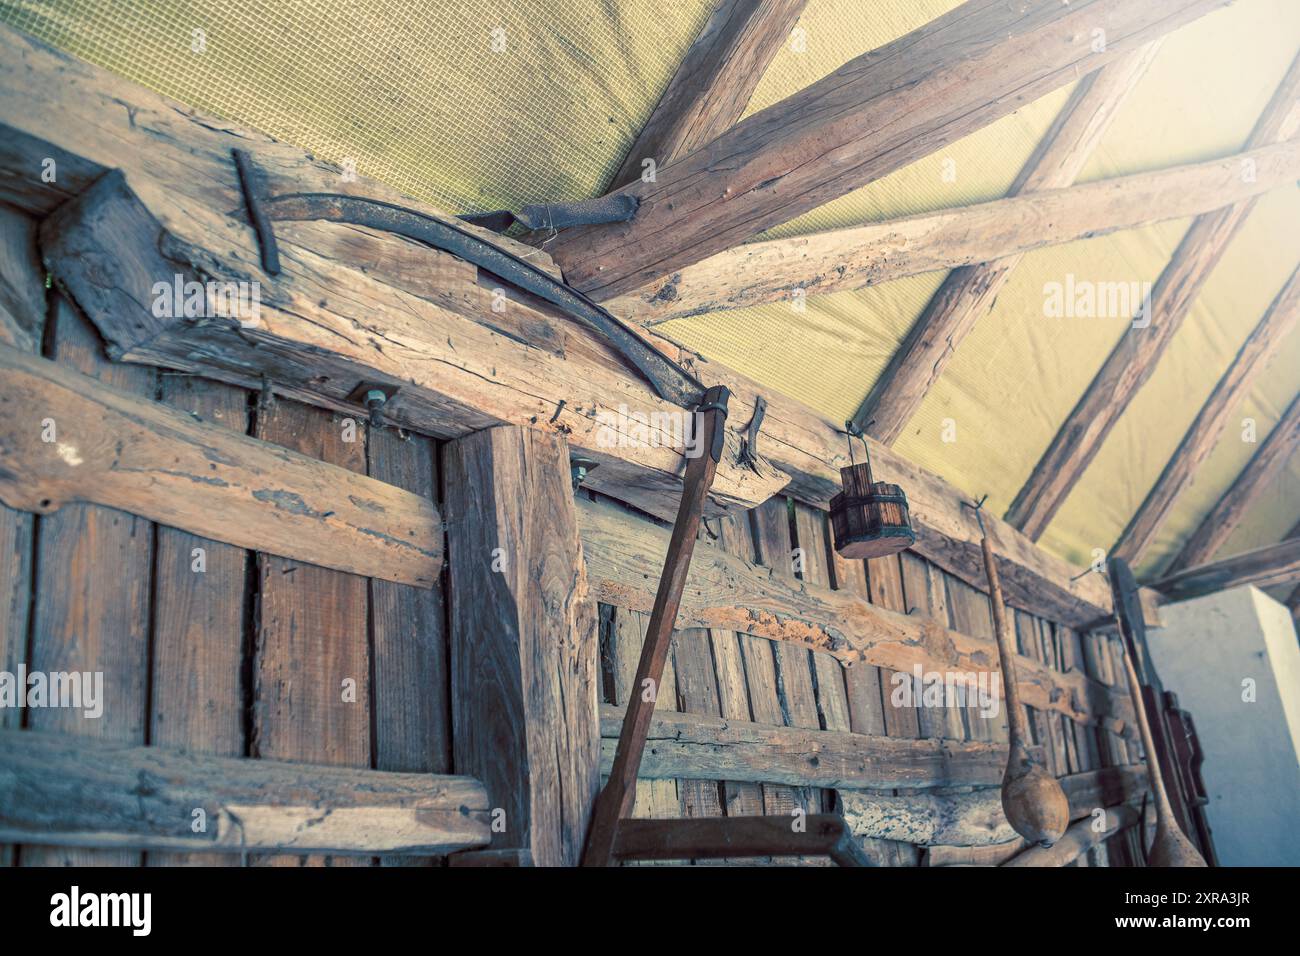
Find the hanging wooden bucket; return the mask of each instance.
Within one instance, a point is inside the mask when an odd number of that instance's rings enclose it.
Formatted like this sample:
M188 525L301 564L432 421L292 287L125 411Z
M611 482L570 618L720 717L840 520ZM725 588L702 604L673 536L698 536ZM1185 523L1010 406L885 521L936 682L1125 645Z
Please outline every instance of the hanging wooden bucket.
M911 526L907 499L901 487L890 483L874 482L869 462L841 468L843 491L830 500L830 515L836 551L847 559L868 559L886 556L908 548L915 542L915 534Z

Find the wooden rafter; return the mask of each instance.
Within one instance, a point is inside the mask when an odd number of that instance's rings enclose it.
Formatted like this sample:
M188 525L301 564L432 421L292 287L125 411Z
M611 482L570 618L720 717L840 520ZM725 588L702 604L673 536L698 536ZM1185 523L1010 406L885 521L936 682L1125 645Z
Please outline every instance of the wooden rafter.
M955 268L945 279L884 369L853 418L859 428L885 444L893 444L964 338L991 308L1022 255L1017 255ZM1107 130L1122 104L1153 61L1161 43L1156 41L1081 79L1070 98L1020 172L1007 195L1016 196L1071 186Z
M1211 453L1228 422L1228 417L1240 403L1262 371L1275 355L1300 317L1300 268L1296 268L1276 296L1265 315L1248 337L1204 404L1163 471L1111 551L1112 555L1133 563L1141 559L1181 494L1191 483L1197 469Z
M1272 487L1300 444L1300 395L1296 395L1276 425L1228 490L1203 520L1166 571L1170 574L1202 564L1212 559L1219 548L1231 535L1251 506Z
M739 120L765 70L785 42L808 0L719 0L715 8L611 182L613 190L640 179L647 159L660 168L715 139Z
M657 171L656 182L635 182L619 190L639 198L639 213L627 223L577 228L557 238L550 248L571 284L601 300L628 293L864 185L946 145L1058 87L1107 64L1216 7L1225 0L1168 0L1144 5L1115 0L1030 0L1012 5L999 0L972 0L877 50L862 55L806 89L746 119L710 143ZM1095 48L1094 30L1105 29L1105 50Z
M1006 521L1037 541L1083 474L1132 399L1148 379L1189 312L1204 283L1255 206L1252 198L1195 218L1151 291L1149 323L1142 328L1129 326L1067 418L1006 513ZM1253 149L1291 138L1300 124L1300 56L1296 57L1253 129L1246 146Z
M1183 600L1235 587L1250 585L1262 588L1278 586L1283 587L1300 581L1300 537L1292 536L1279 543L1240 554L1222 560L1187 568L1167 575L1151 583L1151 587L1170 600Z
M1300 164L1300 143L1289 142L1223 159L1102 181L803 236L742 244L606 304L611 310L649 326L689 316L854 289L906 276L950 268L964 276L970 264L1005 257L997 269L1030 250L1157 222L1200 214L1295 181ZM926 355L938 360L949 349L918 345ZM1255 178L1242 179L1241 170L1247 162L1257 170Z

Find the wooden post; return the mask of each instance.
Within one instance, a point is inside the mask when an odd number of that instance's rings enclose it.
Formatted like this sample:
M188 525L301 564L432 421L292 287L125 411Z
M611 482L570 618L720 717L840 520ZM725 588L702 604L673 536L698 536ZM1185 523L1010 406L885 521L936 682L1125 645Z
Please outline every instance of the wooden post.
M537 866L573 865L578 862L598 786L599 730L597 715L597 615L588 593L572 491L567 443L556 434L508 426L480 431L447 444L443 459L448 534L453 756L455 771L481 779L488 790L494 850L526 849Z

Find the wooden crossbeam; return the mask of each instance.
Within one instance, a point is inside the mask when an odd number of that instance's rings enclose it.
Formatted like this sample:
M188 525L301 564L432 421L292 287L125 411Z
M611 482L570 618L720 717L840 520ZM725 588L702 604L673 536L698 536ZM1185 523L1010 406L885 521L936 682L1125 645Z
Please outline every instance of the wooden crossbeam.
M651 160L657 170L718 137L739 120L765 70L785 42L808 0L719 0L702 31L696 39L609 186L613 190L640 179L647 172L646 161Z
M657 171L656 182L634 182L619 191L638 197L640 210L629 223L575 229L555 239L550 248L570 283L601 300L637 289L879 178L1098 68L1223 4L1223 0L1164 0L1150 5L1113 0L1035 0L1009 5L1001 0L972 0L881 48L861 55L813 85L746 119L710 143ZM1095 45L1094 30L1105 30L1104 50Z
M1196 300L1202 287L1254 207L1255 199L1247 199L1195 218L1153 287L1149 304L1149 325L1128 327L1053 439L1005 515L1007 521L1035 540L1039 539L1135 395L1147 381ZM1295 58L1246 142L1249 150L1292 138L1300 126L1300 56Z
M1018 255L957 267L944 280L863 401L854 419L860 428L887 445L895 441L969 331L990 310L1022 256ZM1122 103L1152 63L1160 46L1159 39L1081 79L1066 104L1020 172L1007 194L1013 197L1070 186L1109 128Z
M353 573L428 588L436 581L442 565L442 525L434 502L391 485L242 434L113 387L33 355L0 344L0 498L11 507L46 515L73 501L105 505L216 540Z
M1141 559L1182 493L1191 483L1196 471L1214 449L1228 422L1228 418L1284 343L1300 316L1300 268L1296 268L1274 299L1267 312L1247 338L1203 405L1156 482L1112 549L1111 554L1132 563Z
M1300 537L1292 536L1279 543L1250 551L1217 561L1187 568L1165 575L1149 585L1170 600L1179 601L1235 587L1250 585L1262 588L1291 585L1300 582Z
M1166 570L1166 574L1172 574L1204 563L1212 559L1219 548L1231 535L1252 505L1272 487L1300 444L1300 395L1296 395L1278 422L1227 491L1205 517Z
M788 856L829 856L841 866L874 866L857 844L841 818L830 814L810 814L799 818L780 816L723 817L677 820L628 819L620 822L613 856L619 860L675 860Z
M902 277L1009 257L1013 266L1026 251L1157 222L1197 215L1296 181L1300 144L1288 142L1222 159L976 204L815 234L739 245L607 304L611 310L650 326L685 317L775 302L791 302L796 295L819 295L855 289ZM1242 179L1243 163L1256 169L1255 177Z
M716 628L787 642L832 655L846 665L866 664L911 674L918 664L924 671L997 672L999 665L995 643L948 630L932 620L891 611L868 602L849 591L837 591L784 577L701 542L697 543L677 619L678 627ZM668 548L668 531L637 520L610 505L580 500L578 511L590 586L597 601L645 613L654 606L654 581ZM1132 722L1132 711L1122 696L1076 671L1061 674L1026 656L1017 656L1016 665L1023 701L1031 706L1062 712L1079 722L1096 723L1123 734ZM989 692L1000 697L1000 682L990 681Z
M346 767L290 763L274 760L207 756L78 736L0 729L0 841L45 845L239 853L270 850L373 856L379 854L439 854L488 844L490 800L482 784L470 777L388 772Z
M643 779L689 779L739 781L839 789L914 789L949 786L994 786L999 782L1006 763L1006 746L988 742L966 742L937 738L917 739L780 726L658 709L652 721L639 775ZM601 705L602 772L609 772L623 713L621 707Z
M924 846L984 846L1005 843L1015 839L1016 833L1006 818L998 789L987 788L973 791L897 795L862 791L841 793L842 813L855 836L898 840ZM1088 817L1098 808L1139 801L1146 792L1146 775L1140 764L1067 775L1059 780L1069 802L1070 820Z

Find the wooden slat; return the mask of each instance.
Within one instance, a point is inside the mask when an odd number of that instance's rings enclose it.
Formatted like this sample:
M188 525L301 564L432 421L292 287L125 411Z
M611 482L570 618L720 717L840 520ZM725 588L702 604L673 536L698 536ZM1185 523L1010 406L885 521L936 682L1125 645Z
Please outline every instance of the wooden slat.
M611 311L648 326L735 309L854 290L928 272L955 269L904 342L906 360L890 364L882 374L888 386L876 411L854 416L862 424L877 419L871 435L889 444L901 418L898 389L909 384L909 400L923 393L900 375L913 376L927 354L944 365L945 356L975 323L963 310L979 307L986 313L1010 270L1004 258L1013 265L1030 251L1212 211L1292 183L1300 163L1300 144L1288 142L1214 160L834 230L739 245L605 303ZM1240 171L1246 163L1257 168L1257 178L1243 178ZM946 310L959 308L963 313L950 319Z
M481 779L503 814L504 832L494 832L492 849L528 849L537 866L575 865L580 858L599 784L599 733L596 720L598 637L596 608L586 583L571 484L568 449L562 438L527 429L506 427L489 429L448 444L443 451L444 499L448 517L450 633L455 768Z
M1247 199L1195 218L1150 292L1148 321L1130 324L1053 439L1006 513L1006 520L1036 541L1042 534L1134 396L1147 381L1196 300L1201 288L1254 208L1255 199ZM1300 124L1300 56L1296 58L1253 129L1246 147L1257 148L1291 138Z
M0 730L0 751L6 771L0 781L0 839L38 839L61 845L236 853L271 850L369 856L378 852L437 853L488 843L488 796L482 784L470 777L387 773L372 770L193 754L169 749L82 738L77 735ZM206 830L194 831L195 809L204 811Z
M193 753L235 757L245 754L244 701L241 682L246 614L246 592L252 557L242 548L161 525L156 530L152 622L153 639L149 744ZM186 376L163 374L159 396L165 404L242 435L249 426L248 393L226 385ZM238 857L159 852L147 854L147 865L235 865Z
M812 681L810 650L778 640L770 645L775 667L776 684L782 719L787 726L819 730L820 724ZM751 527L759 560L774 580L797 583L794 567L794 550L790 531L788 501L782 496L776 496L751 512ZM821 811L822 794L813 788L804 787L794 790L795 806L810 814ZM698 549L692 572L701 566ZM684 606L679 619L686 620Z
M1300 268L1296 268L1274 299L1267 312L1250 334L1208 397L1154 485L1110 552L1112 556L1120 557L1131 563L1139 561L1157 534L1182 493L1191 483L1197 470L1214 449L1232 413L1286 340L1300 315Z
M710 643L710 631L698 628L687 628L673 632L672 656L676 678L678 709L682 712L716 717L720 715L717 682ZM715 780L689 779L686 775L679 775L678 790L684 818L723 816L721 789Z
M1019 254L1000 260L956 267L946 278L868 393L853 419L864 431L886 444L893 444L965 337L989 310L1023 255ZM1122 104L1148 68L1161 44L1158 40L1081 79L1008 192L1009 196L1029 195L1042 190L1058 190L1071 185L1102 138Z
M7 206L0 205L0 342L35 352L40 350L46 317L46 297L36 245L37 224L34 219ZM14 674L26 658L32 598L35 516L0 504L0 670ZM5 707L0 712L0 729L21 725L22 711ZM15 847L0 844L0 866L13 865Z
M642 767L642 777L659 780L694 776L702 780L744 780L793 786L814 786L832 789L919 789L948 786L991 786L999 783L1006 760L1006 748L992 743L971 743L931 738L907 738L802 728L656 710ZM623 711L605 704L601 708L602 768L609 769Z
M831 587L832 582L827 543L827 514L801 502L794 502L794 519L795 543L800 550L803 561L802 579L825 588ZM844 669L837 660L827 654L812 652L811 657L816 685L816 696L821 726L824 730L845 732L852 729L845 688Z
M1300 537L1292 536L1282 542L1240 554L1215 562L1187 568L1153 581L1151 586L1173 601L1181 601L1230 588L1251 585L1261 588L1292 585L1300 580Z
M1272 488L1300 444L1300 395L1296 395L1268 436L1221 498L1204 518L1166 570L1166 577L1210 561L1224 542L1229 538L1254 503Z
M700 34L695 40L609 187L615 189L642 177L647 158L660 168L719 136L739 120L765 70L785 42L808 0L719 0Z
M41 708L26 710L26 726L34 730L95 737L127 744L144 743L146 729L150 596L154 525L130 514L94 504L75 504L40 518L35 566L31 653L27 665L31 671L102 673L102 715L95 720L72 708ZM152 397L155 389L155 371L108 362L93 329L64 297L54 296L50 311L52 356L62 366L122 390ZM19 856L21 865L140 865L139 852L23 846ZM45 415L37 405L16 414L27 421L28 428L38 433ZM56 429L76 429L77 422L57 419ZM11 422L16 413L8 412L4 420Z
M369 607L366 578L269 554L257 553L259 616L254 655L253 756L361 768L371 766L370 673L367 627ZM345 418L283 399L256 411L255 435L260 439L363 475L365 468L365 423L356 422L352 441L346 441ZM274 865L328 864L329 857L269 856L256 862Z
M1221 0L1165 0L1155 5L1137 5L1116 0L1092 0L1064 5L1052 0L1034 0L1010 6L1000 0L972 0L882 47L861 55L807 88L746 119L710 143L658 171L655 183L635 182L620 191L639 198L639 211L629 223L576 228L557 238L550 249L571 284L599 299L627 293L858 188L946 145L1058 87L1111 62L1221 4ZM1091 31L1105 23L1105 51L1096 50Z
M854 665L864 663L911 672L915 663L928 670L994 671L997 667L996 649L991 639L971 637L928 620L877 607L846 591L828 590L781 573L779 567L768 570L755 567L700 542L696 548L678 616L678 625L727 629L772 639L780 646L823 651ZM654 586L667 545L667 532L629 519L606 505L580 501L578 510L588 574L596 600L646 613L653 605ZM1048 708L1121 730L1131 719L1131 709L1126 701L1080 674L1057 674L1022 656L1016 661L1023 699L1034 706ZM784 662L781 675L797 682L807 670L806 655ZM811 678L805 676L807 700L800 705L808 727L818 726L815 703L811 701ZM779 547L764 553L778 561L783 553ZM979 595L987 619L987 601Z
M0 405L4 408L0 479L0 495L10 506L46 515L72 502L105 505L204 536L306 562L431 587L442 563L441 524L434 504L393 486L293 453L125 391L40 358L0 345ZM57 441L47 441L22 408L38 408L59 422Z

